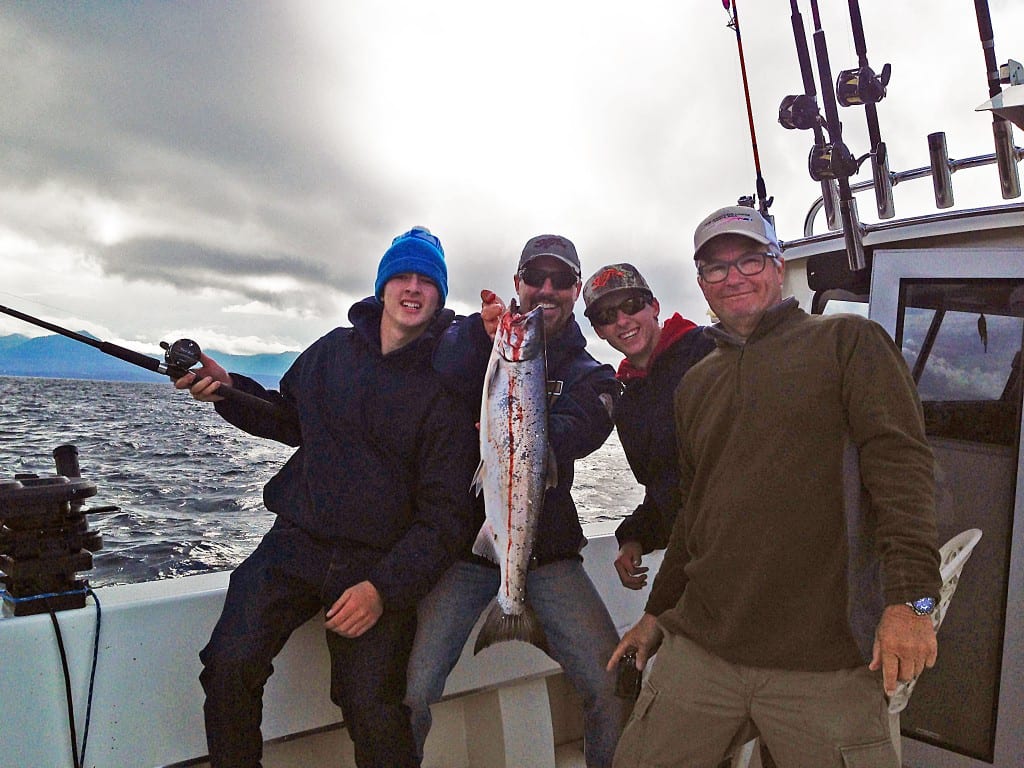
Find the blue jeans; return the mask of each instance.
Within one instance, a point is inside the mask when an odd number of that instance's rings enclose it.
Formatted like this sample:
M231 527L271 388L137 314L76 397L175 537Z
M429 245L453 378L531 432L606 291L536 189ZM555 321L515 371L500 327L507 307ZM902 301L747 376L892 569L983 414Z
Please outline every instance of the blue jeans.
M232 574L223 610L209 642L200 655L204 668L199 676L206 694L204 711L211 768L259 768L262 753L262 691L273 670L272 662L294 630L334 602L347 587L363 581L382 553L349 543L333 544L317 540L280 517L253 552ZM355 747L356 764L362 768L419 766L406 708L403 703L405 674L415 629L415 611L385 611L376 624L363 635L352 640L326 630L331 662L331 700L339 706Z
M583 701L585 758L588 768L606 768L611 765L616 743L632 704L614 695L615 675L604 668L618 642L618 633L602 600L578 560L560 560L528 571L525 600L534 609L547 637L551 657L560 664ZM498 568L460 560L448 570L427 597L418 605L418 625L408 673L406 702L409 707L413 731L420 758L431 723L430 704L441 699L446 678L455 665L478 617L497 594L500 578Z

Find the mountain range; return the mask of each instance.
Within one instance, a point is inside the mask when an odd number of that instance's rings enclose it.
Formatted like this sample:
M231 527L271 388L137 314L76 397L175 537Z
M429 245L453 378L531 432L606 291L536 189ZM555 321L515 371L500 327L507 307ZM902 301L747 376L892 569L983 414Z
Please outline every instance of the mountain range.
M0 336L0 375L51 378L96 379L100 380L147 382L167 381L166 377L111 356L90 345L59 335L54 335L31 338L18 334ZM280 378L300 353L291 351L277 354L233 355L213 350L204 350L227 370L250 376L266 386L277 387ZM135 350L156 360L163 360L163 350L152 352L139 349ZM82 330L81 335L94 338Z

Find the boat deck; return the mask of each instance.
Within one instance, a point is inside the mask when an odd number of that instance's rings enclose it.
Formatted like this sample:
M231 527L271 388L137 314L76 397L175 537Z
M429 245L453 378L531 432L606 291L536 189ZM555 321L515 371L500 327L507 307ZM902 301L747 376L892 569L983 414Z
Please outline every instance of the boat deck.
M96 590L102 603L102 626L86 764L97 767L201 765L206 755L198 656L219 614L230 574L224 572ZM444 699L434 707L435 724L427 741L424 765L440 768L582 766L582 721L578 701L553 660L525 643L502 643L473 656L472 637L448 680ZM61 662L49 615L0 619L0 647L6 650L0 662L0 722L4 723L0 768L70 764L71 750ZM329 665L321 621L314 619L295 633L275 662L275 671L266 688L263 730L268 743L266 766L318 765L317 754L329 755L331 765L352 765L351 744L328 694ZM609 576L617 546L612 533L614 522L590 526L584 564L601 592L620 631L629 627L641 615L646 594L624 589ZM79 730L85 718L96 615L92 605L58 614L68 659Z

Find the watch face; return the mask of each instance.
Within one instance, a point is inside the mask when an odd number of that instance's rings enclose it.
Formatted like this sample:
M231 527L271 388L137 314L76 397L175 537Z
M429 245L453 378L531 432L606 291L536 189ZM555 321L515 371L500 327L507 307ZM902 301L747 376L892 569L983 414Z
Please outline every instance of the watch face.
M936 603L935 599L931 597L925 597L909 603L913 610L919 615L929 615L934 611Z

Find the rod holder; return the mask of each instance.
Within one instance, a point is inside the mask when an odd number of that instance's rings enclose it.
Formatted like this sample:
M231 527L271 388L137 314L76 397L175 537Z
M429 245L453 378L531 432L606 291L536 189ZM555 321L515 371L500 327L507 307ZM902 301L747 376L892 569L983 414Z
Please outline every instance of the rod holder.
M952 186L950 165L947 149L945 132L937 132L927 135L928 148L935 203L936 207L940 209L951 208L954 204L954 195Z
M1013 139L1013 124L1004 119L993 120L993 132L995 144L996 161L1003 200L1019 198L1021 194L1016 155Z
M895 214L892 186L892 179L889 168L887 149L884 142L879 141L871 157L872 174L876 203L876 207L879 218L886 219L893 218Z
M822 198L826 219L827 228L831 231L838 230L842 225L839 213L839 194L837 182L834 180L821 180Z
M856 199L850 195L849 199L840 199L840 211L843 223L844 237L850 270L855 272L865 269L867 265L866 256L863 245L861 227L857 207Z

